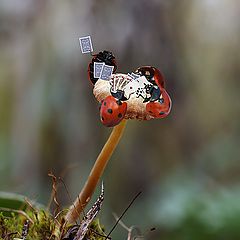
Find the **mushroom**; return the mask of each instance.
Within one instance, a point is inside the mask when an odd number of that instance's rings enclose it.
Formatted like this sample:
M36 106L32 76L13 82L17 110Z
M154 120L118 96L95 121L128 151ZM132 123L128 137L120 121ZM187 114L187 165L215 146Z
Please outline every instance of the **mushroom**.
M76 221L82 211L90 200L93 193L100 179L109 160L121 138L125 128L128 119L147 120L162 118L166 117L170 113L172 102L165 88L165 81L163 75L157 68L150 66L144 66L139 68L133 73L129 74L115 73L117 67L115 58L111 52L107 51L103 51L93 56L92 62L90 62L88 69L88 76L93 85L93 93L98 102L101 104L100 109L100 119L103 124L108 127L113 127L112 132L95 162L84 186L80 193L66 215L65 220L69 223ZM103 63L113 67L113 73L108 80L98 79L94 77L93 66L95 62L103 62Z

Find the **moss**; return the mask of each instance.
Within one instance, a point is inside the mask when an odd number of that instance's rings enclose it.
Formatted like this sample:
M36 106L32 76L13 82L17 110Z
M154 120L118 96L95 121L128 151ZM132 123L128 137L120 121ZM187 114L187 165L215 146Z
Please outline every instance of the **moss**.
M75 232L67 237L66 234L69 230L73 229L73 226L69 226L63 225L61 226L60 222L64 223L61 218L57 220L53 218L51 214L42 210L35 214L31 212L26 212L30 219L33 219L29 223L29 228L27 232L26 240L45 240L52 239L50 240L61 239L72 240L78 228L75 224ZM6 217L3 213L0 213L0 239L9 240L16 238L20 238L21 240L23 228L26 223L26 217L12 212L10 217ZM104 228L100 225L98 218L91 223L91 224L85 238L91 240L101 240L106 239L104 236ZM61 229L61 231L56 231L56 229ZM60 232L57 234L55 233Z
M14 214L13 212L11 217L6 217L2 214L4 213L0 213L0 239L11 239L19 234L22 230L22 219Z
M104 227L100 224L99 219L95 219L97 220L93 221L89 228L89 230L87 234L86 233L87 239L92 240L97 240L95 239L102 240L106 240L106 238L104 236L106 235L104 231L105 231Z

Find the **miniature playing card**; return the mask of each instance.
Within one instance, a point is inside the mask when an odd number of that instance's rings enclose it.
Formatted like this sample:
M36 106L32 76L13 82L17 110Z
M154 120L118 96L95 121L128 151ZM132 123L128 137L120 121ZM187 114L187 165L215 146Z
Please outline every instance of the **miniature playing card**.
M102 71L105 64L101 62L94 62L94 78L100 78L101 74Z
M87 37L83 37L79 38L80 48L81 46L81 51L84 55L84 53L88 53L93 52L93 47L91 39L91 36L85 36Z
M128 77L129 76L134 79L136 79L140 77L140 75L132 72L133 73L128 73Z
M109 79L112 74L114 67L115 66L104 65L101 73L100 79L105 80L109 80Z

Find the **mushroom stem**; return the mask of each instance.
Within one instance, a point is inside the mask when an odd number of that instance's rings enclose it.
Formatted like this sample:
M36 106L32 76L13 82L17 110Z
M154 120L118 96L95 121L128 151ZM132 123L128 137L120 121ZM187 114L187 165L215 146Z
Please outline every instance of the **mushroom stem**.
M120 124L114 127L111 134L108 139L100 153L93 167L83 188L78 196L75 201L70 208L65 217L66 222L68 223L72 223L76 221L87 204L90 200L95 189L101 176L102 176L104 170L112 154L120 140L125 128L127 120L123 119L120 123Z

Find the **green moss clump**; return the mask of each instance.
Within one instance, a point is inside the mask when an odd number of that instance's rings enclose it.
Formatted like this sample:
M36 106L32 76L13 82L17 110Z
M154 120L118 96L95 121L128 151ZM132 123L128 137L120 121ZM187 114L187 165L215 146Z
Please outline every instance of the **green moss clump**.
M33 239L37 240L48 239L55 239L51 237L53 232L55 228L55 224L53 219L49 213L48 215L45 211L40 211L40 212L36 214L35 218L33 221L33 223L29 222L29 228L28 230L27 239ZM12 212L10 217L6 217L3 213L0 213L0 239L8 239L21 238L22 232L23 227L26 222L26 217L19 214L13 213ZM30 216L34 215L31 213L26 213Z
M6 217L2 214L4 213L0 213L0 239L11 239L16 236L17 236L21 233L22 229L22 221L18 216L13 213L11 217Z
M34 214L31 212L25 212L33 222L29 221L29 227L28 232L26 238L28 240L58 240L62 239L71 240L73 239L74 235L66 238L66 233L74 226L65 226L64 224L62 228L60 222L64 221L54 219L51 214L42 210ZM15 238L21 239L23 226L26 222L26 217L20 214L12 213L11 212L11 216L6 216L2 213L0 213L0 240L11 240ZM91 223L91 224L85 238L91 240L102 240L106 239L104 236L104 228L100 224L98 218ZM61 231L56 231L57 229L61 229ZM79 228L75 227L76 231Z
M95 219L97 220L94 220L91 224L89 228L89 230L86 235L86 239L93 240L106 240L106 239L105 235L106 236L104 227L100 224L99 219Z

